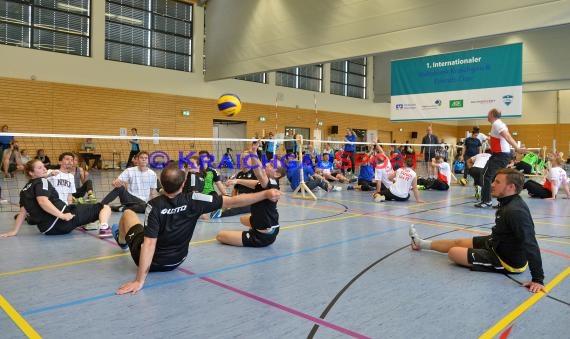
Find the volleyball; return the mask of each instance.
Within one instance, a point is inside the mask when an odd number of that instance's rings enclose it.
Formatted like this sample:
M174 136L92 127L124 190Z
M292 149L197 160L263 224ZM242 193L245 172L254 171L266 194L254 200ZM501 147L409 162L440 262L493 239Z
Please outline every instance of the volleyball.
M385 200L385 197L382 195L378 193L374 193L373 196L373 201L379 203L377 202L381 202Z
M221 95L218 99L217 103L219 111L225 115L231 117L237 115L241 110L242 106L240 98L236 94L227 93Z

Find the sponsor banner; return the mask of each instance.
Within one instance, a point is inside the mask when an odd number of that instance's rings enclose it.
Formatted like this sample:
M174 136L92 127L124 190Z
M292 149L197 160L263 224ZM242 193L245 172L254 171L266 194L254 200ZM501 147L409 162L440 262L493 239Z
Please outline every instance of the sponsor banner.
M501 111L504 117L520 117L522 109L522 86L507 87L459 91L449 92L429 93L410 95L402 95L392 97L391 109L391 120L396 121L414 120L463 119L486 118L488 111L494 107Z
M487 113L484 108L499 108L505 116L521 116L522 110L521 100L522 94L522 43L498 46L417 58L393 61L391 65L391 101L391 120L448 119L485 118Z

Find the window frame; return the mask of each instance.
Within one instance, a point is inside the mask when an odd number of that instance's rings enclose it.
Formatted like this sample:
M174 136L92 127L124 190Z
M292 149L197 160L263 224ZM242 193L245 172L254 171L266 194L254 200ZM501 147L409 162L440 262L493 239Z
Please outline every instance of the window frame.
M368 61L366 57L358 58L348 59L331 62L330 90L330 94L356 98L361 99L367 99L367 93ZM363 85L362 86L351 84L351 75L362 78ZM351 64L359 67L363 67L364 71L365 72L361 73L351 71ZM333 80L335 72L342 74L343 81ZM351 95L352 90L357 89L362 95ZM342 63L343 67L340 69L335 67L335 63ZM334 87L338 87L342 88L342 93L338 93ZM355 60L363 61L361 62L355 62Z
M10 26L20 27L22 31L22 36L27 35L27 42L24 38L17 42L9 42L8 39L1 41L0 44L4 45L65 54L87 57L91 57L92 49L92 15L92 0L86 0L87 8L80 7L69 4L58 2L62 7L66 6L69 10L57 9L58 6L52 7L46 6L33 0L4 0L6 6L11 4L20 6L28 11L26 18L20 22L13 22L17 20L10 18L0 19L0 24L6 24L6 38L9 38L8 29ZM60 14L66 15L70 18L74 17L79 19L78 23L81 27L86 29L86 31L80 30L75 31L68 26L56 26L57 20L54 19L51 27L36 21L36 11L43 11L41 10L50 11ZM65 34L67 45L46 44L36 38L36 34L41 34L41 32L53 33L55 41L55 33ZM73 53L75 45L69 43L69 37L76 37L80 39L80 47L79 52ZM37 47L43 45L50 45L52 48ZM86 20L85 24L82 20Z
M178 71L193 72L194 42L194 17L195 9L192 3L181 0L140 0L137 6L132 6L129 1L115 0L105 0L105 60L114 61ZM154 5L158 2L166 6L171 2L183 6L187 6L190 14L188 19L167 15L169 14L156 12L159 7ZM167 23L169 20L171 24L178 24L186 26L187 33L170 32L156 26L157 22ZM109 8L117 5L120 9L125 8L134 12L141 12L142 21L136 18L113 13ZM131 30L131 38L138 30L141 37L142 43L129 42L125 39L129 35L121 36L123 28ZM158 36L160 41L166 42L169 38L172 42L170 46L175 50L155 44ZM177 51L177 40L186 47L183 52ZM112 30L119 30L118 39L112 36ZM123 53L128 53L131 57L123 57ZM166 56L161 63L160 56ZM142 22L137 25L134 20ZM137 56L136 49L140 49ZM113 55L118 53L118 57Z

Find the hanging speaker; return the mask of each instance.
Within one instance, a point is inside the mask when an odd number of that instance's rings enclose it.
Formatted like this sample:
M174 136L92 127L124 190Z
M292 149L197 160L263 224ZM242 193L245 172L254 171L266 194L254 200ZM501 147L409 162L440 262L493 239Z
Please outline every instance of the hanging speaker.
M338 125L332 125L331 128L331 134L338 134Z

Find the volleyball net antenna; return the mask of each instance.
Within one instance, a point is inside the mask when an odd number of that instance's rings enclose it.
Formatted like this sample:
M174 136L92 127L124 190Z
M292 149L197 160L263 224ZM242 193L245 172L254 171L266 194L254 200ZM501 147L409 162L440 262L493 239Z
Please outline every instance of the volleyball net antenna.
M28 181L22 166L29 160L40 157L49 169L57 170L60 166L59 158L62 153L69 152L75 153L77 158L77 166L88 172L93 185L94 194L99 201L113 190L113 181L129 166L133 166L133 159L129 159L135 148L132 142L135 138L138 143L138 150L148 152L148 167L160 176L161 169L173 162L188 171L191 156L199 156L199 166L203 168L206 165L216 170L221 181L236 175L238 171L246 170L243 159L245 150L251 150L253 139L247 138L195 138L191 137L125 136L82 135L72 134L50 134L0 133L0 135L12 135L16 144L3 152L0 176L1 198L8 201L0 205L0 212L14 212L19 210L19 193ZM330 161L345 167L352 176L358 176L359 164L370 161L371 157L368 151L372 150L373 142L355 142L363 151L355 155L355 173L350 173L348 161L354 160L343 155L344 140L283 139L279 137L275 139L261 139L257 154L264 164L273 160L274 166L284 166L287 157L295 159L297 166L307 161L309 144L316 155L322 155L328 146L334 151ZM420 176L425 175L426 169L420 144L405 144L379 143L392 164L404 164L407 157L414 157L414 167ZM282 190L286 192L295 191L284 177L281 181ZM293 141L296 145L295 151L288 154L285 145L287 141ZM273 143L274 154L270 155L267 151L269 143ZM319 159L312 158L313 165L318 165ZM540 148L541 157L546 153L545 148ZM392 153L397 149L406 150L402 153ZM230 193L232 188L228 187L223 193ZM304 192L312 199L312 192ZM423 146L441 147L441 144ZM454 161L450 153L449 162ZM451 150L456 148L449 144ZM200 156L201 151L207 153Z

